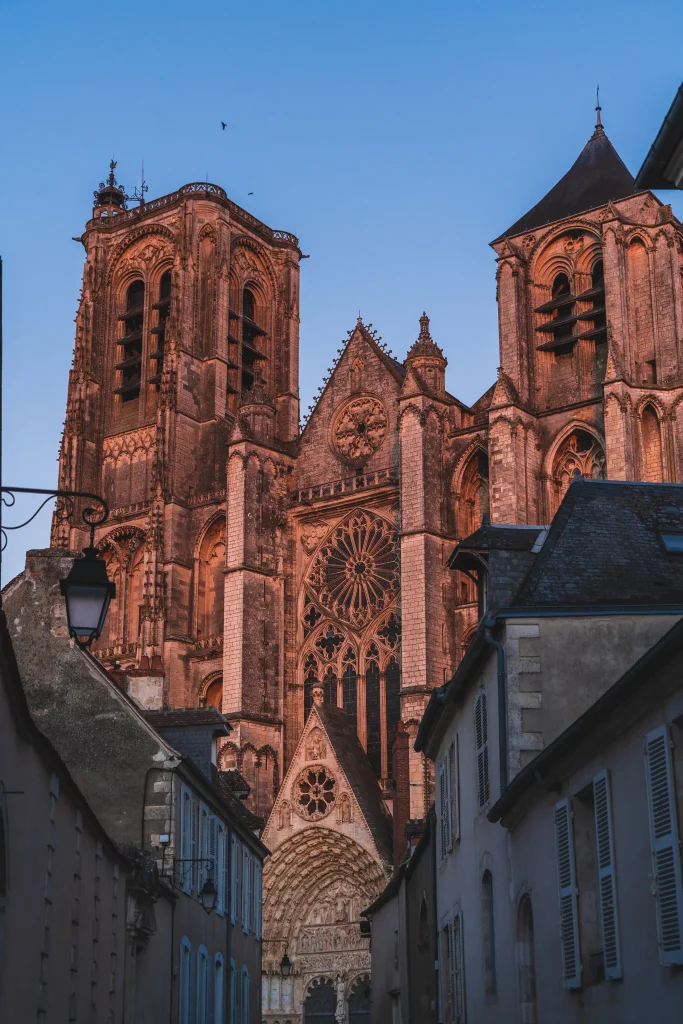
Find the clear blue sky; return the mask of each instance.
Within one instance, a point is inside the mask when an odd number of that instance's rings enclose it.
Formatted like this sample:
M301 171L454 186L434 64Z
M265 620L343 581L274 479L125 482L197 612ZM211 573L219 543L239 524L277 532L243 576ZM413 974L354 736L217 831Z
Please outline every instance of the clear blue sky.
M2 134L0 246L5 268L3 484L54 486L83 256L77 237L91 212L92 194L114 153L120 181L133 188L143 158L150 199L207 176L270 226L294 231L311 258L301 265L301 394L303 411L359 309L401 358L415 337L423 308L432 317L432 334L448 355L448 389L470 403L492 383L498 361L494 256L487 243L536 202L570 166L593 130L596 81L600 83L605 129L630 170L637 171L683 76L683 4L678 0L658 0L648 5L612 0L460 2L381 0L276 0L246 3L119 2L114 5L1 1ZM22 568L25 548L48 543L48 511L11 539L2 571L5 581ZM683 196L674 198L674 210L683 217Z

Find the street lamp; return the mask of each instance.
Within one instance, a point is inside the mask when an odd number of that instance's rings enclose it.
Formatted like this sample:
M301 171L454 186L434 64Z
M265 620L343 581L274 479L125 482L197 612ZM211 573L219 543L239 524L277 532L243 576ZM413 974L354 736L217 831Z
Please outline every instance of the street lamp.
M86 649L100 636L111 600L115 595L115 584L108 579L104 561L100 559L94 544L95 527L103 524L108 519L109 509L105 500L94 493L62 490L50 490L16 487L2 487L2 504L10 507L14 505L16 493L25 494L48 495L36 511L25 522L12 526L0 525L0 550L4 550L7 542L7 531L20 529L32 521L51 498L57 497L60 502L55 511L56 517L61 520L68 519L74 511L73 498L93 498L99 507L87 507L82 510L82 518L90 529L90 544L84 551L84 558L75 560L67 577L60 581L60 589L66 603L69 634L82 649Z
M60 590L65 599L69 632L80 648L85 649L101 634L111 599L115 597L115 584L108 579L104 561L100 559L92 542L84 551L84 558L75 560L67 577L60 581Z
M209 877L204 883L200 892L200 899L204 910L209 914L215 909L217 894L216 888L212 880Z
M292 968L292 964L287 954L288 944L286 946L285 952L280 962L280 972L283 978L287 978L290 976Z

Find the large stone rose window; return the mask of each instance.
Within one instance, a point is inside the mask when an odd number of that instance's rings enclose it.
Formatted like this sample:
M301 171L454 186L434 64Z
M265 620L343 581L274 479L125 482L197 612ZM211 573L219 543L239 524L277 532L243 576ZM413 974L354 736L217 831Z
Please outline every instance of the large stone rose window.
M337 419L333 435L334 444L339 454L346 460L354 462L362 462L371 456L379 447L386 433L387 427L387 414L381 401L370 396L353 399L343 407Z
M318 765L306 768L300 775L295 786L294 805L299 815L308 820L318 820L327 815L335 805L336 797L336 781L325 767Z
M340 523L325 544L321 546L308 575L307 583L319 603L337 618L356 627L362 627L391 603L397 594L399 582L396 537L395 531L385 519L367 510L359 510Z

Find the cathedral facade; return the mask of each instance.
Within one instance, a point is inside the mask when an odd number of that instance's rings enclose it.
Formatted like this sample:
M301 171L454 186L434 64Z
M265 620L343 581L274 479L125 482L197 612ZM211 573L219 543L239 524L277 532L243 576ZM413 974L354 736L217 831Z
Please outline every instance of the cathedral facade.
M366 1020L370 958L359 915L383 888L391 868L392 747L400 720L413 737L431 690L451 676L477 625L475 585L445 566L454 544L477 528L486 513L497 523L549 523L574 473L617 479L683 481L683 227L652 193L638 191L597 120L595 132L570 171L532 210L492 243L497 257L500 364L497 381L470 407L446 390L446 360L422 315L416 341L402 361L393 356L369 324L355 323L342 343L306 423L300 428L298 391L299 245L295 235L268 227L232 202L220 187L199 182L130 210L113 170L95 194L95 208L82 237L86 258L60 458L59 487L103 493L112 513L95 539L117 589L96 654L104 664L156 683L151 700L173 707L218 705L234 729L218 753L221 768L239 770L250 786L249 807L268 820L263 837L272 854L264 875L263 1020L299 1021L309 1008L326 1005L353 1024ZM430 773L410 745L410 818L424 818L431 800ZM52 544L78 549L88 542L81 528L54 517ZM287 980L278 967L285 952L294 966Z

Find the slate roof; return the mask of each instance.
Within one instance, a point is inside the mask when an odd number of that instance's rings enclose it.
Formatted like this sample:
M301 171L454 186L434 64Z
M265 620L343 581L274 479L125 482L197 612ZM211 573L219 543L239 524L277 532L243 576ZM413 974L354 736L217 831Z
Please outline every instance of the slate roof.
M683 556L665 552L659 531L683 532L683 485L577 479L573 481L552 523L546 540L514 602L514 607L642 605L653 606L683 605Z
M501 525L484 522L479 529L458 543L448 561L448 567L452 569L479 568L476 559L472 560L468 552L510 551L531 552L541 539L540 534L548 529L540 525L527 526Z
M609 140L603 128L598 126L574 164L558 183L530 210L497 238L495 243L506 237L518 235L558 220L570 217L605 205L609 202L625 198L636 191L635 181Z
M260 834L265 824L265 819L255 814L243 803L235 782L232 772L226 772L218 770L214 767L212 774L212 783L230 809L233 816L249 830ZM245 796L248 795L249 789L248 784ZM240 775L237 771L233 774Z
M636 177L636 187L644 189L671 189L675 187L682 188L683 184L676 185L674 168L683 140L683 85L681 85L651 147Z
M217 731L222 730L227 733L233 730L230 724L217 708L210 706L197 708L149 710L144 712L146 720L156 729L195 726L215 726Z
M392 828L391 819L384 804L378 782L357 735L354 720L345 712L335 706L324 704L316 704L315 708L326 731L331 744L351 787L372 834L380 854L385 862L390 863L392 859Z

